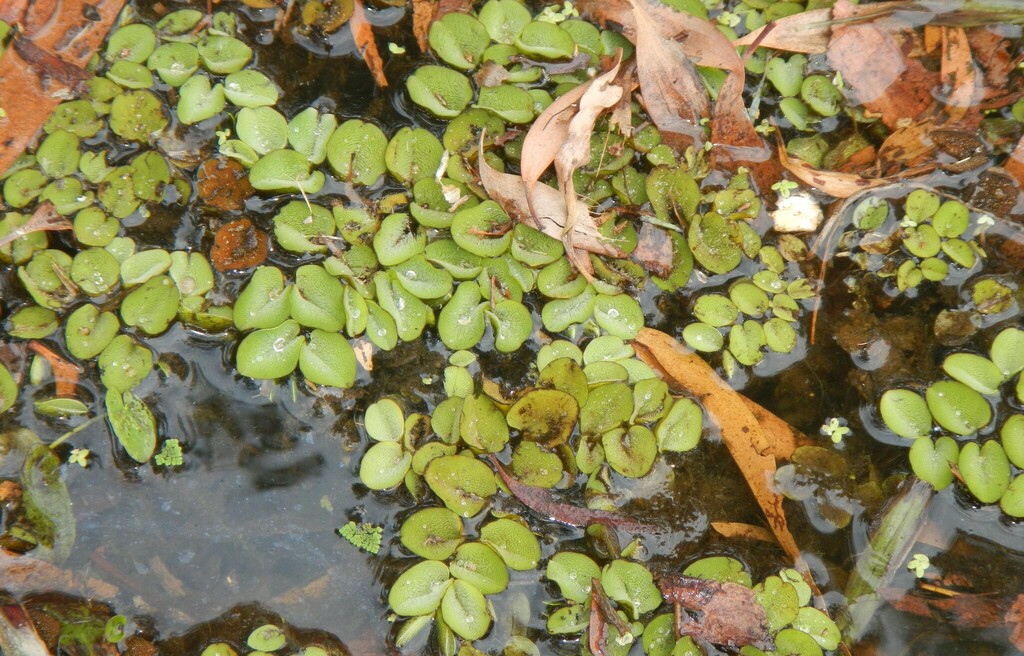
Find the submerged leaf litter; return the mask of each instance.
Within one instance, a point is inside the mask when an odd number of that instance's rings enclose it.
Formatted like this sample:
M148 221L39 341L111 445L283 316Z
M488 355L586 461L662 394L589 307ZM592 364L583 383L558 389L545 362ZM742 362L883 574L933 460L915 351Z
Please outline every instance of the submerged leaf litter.
M85 95L58 105L36 147L2 173L4 213L0 226L4 330L0 376L3 585L35 626L6 632L1 648L50 642L125 653L424 653L790 654L930 652L968 641L993 654L1021 648L1020 525L1024 512L1024 331L1020 327L1020 234L974 186L992 159L956 163L910 184L834 171L889 129L886 96L867 109L852 104L842 81L865 84L864 71L812 40L794 47L776 32L745 62L728 41L771 20L827 8L748 0L709 10L704 3L580 2L538 8L497 0L420 20L426 2L391 8L308 0L291 28L273 4L250 0L215 11L131 6L93 64ZM782 172L840 198L817 240L771 228L790 194L818 203ZM1020 136L1021 100L1000 104L999 129ZM347 21L370 72L330 55L355 51L337 29ZM394 47L384 68L370 26L381 26ZM774 118L755 126L739 103L746 73L746 101ZM760 136L773 133L788 143L779 163ZM415 60L412 31L433 53ZM706 46L699 68L687 57L697 42ZM963 47L949 27L943 54ZM834 12L872 17L840 0ZM1021 50L1019 28L1007 28L1013 53ZM947 598L985 608L971 617ZM936 630L931 613L949 614Z

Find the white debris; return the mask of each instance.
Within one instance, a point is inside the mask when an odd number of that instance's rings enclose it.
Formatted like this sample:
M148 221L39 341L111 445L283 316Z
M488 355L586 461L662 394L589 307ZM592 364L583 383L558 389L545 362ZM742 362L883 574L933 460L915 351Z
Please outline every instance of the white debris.
M785 198L779 199L776 210L771 213L776 231L786 233L815 231L820 226L824 219L824 214L818 202L808 194L799 192L792 194Z

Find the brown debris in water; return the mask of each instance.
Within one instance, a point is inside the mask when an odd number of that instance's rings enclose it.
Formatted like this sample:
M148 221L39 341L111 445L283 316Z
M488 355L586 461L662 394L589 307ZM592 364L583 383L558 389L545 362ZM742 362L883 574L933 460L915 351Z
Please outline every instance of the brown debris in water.
M222 272L235 269L244 269L257 266L266 260L268 252L268 237L266 233L256 228L249 219L240 219L224 225L217 232L211 254L211 259L215 268Z

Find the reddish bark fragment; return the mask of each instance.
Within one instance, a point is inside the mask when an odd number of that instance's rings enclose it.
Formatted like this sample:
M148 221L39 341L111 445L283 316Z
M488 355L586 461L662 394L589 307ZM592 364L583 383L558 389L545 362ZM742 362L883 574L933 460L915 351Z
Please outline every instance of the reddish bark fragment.
M241 210L246 199L253 195L255 191L249 182L247 171L241 163L232 159L217 157L204 161L197 173L197 192L206 204L218 209L228 211Z
M56 392L58 397L73 397L79 377L82 372L82 368L58 355L38 341L29 342L29 348L46 359L52 368L56 385Z
M11 23L19 22L24 29L15 46L0 54L0 103L6 115L0 119L0 172L5 171L33 140L37 132L53 110L68 94L81 78L77 74L64 75L69 71L80 70L99 46L123 5L125 0L34 0L30 3L19 0L15 2L1 2L4 17Z
M714 581L686 576L670 576L661 577L657 583L665 599L691 612L699 613L698 619L693 619L686 613L677 613L677 634L689 635L713 644L731 647L739 647L750 644L762 649L770 649L774 646L768 632L766 612L757 601L753 590L735 583Z
M363 57L364 61L371 72L378 87L385 88L389 85L383 69L384 64L376 44L372 26L367 20L363 6L362 0L355 0L353 11L349 24L357 47Z
M880 115L884 123L893 130L901 118L919 119L935 104L931 93L940 83L939 74L928 70L916 59L906 56L902 48L906 40L897 33L891 33L872 23L833 24L833 32L828 51L828 60L833 69L840 71L846 84L851 88L865 108ZM839 0L833 10L833 19L840 21L858 15L857 8L846 0Z
M546 490L521 483L508 473L493 453L490 459L497 472L511 492L519 501L532 510L558 522L572 526L582 527L591 524L602 524L610 528L623 530L632 533L641 533L656 534L664 532L664 527L643 523L618 513L584 508L555 501Z
M430 26L433 21L435 10L435 5L429 0L412 0L413 33L417 41L418 46L422 53L427 53L429 49L428 35Z
M1022 137L1004 165L1005 170L1017 183L1018 189L1024 190L1024 137Z
M1024 594L1019 594L1006 614L1004 620L1011 631L1010 640L1011 644L1020 651L1024 651Z
M266 233L255 228L250 219L241 219L229 223L223 226L217 231L211 257L215 268L222 272L234 269L244 269L259 265L266 259L268 252L268 238Z

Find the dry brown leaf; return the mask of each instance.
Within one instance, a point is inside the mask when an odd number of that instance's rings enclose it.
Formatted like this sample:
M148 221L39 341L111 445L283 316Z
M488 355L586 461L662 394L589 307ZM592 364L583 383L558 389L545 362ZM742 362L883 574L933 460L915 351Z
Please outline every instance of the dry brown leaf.
M828 51L828 60L833 69L841 72L844 81L865 108L881 116L882 121L891 129L895 129L901 118L919 119L934 106L933 91L940 82L938 74L925 68L919 61L904 54L902 33L887 31L889 26L873 22L835 23ZM847 0L837 0L833 10L833 18L839 21L859 17L864 14Z
M472 77L479 87L495 87L499 86L509 78L509 72L505 67L495 61L491 60L484 63L478 71Z
M1010 642L1020 651L1024 651L1024 594L1018 594L1011 607L1004 617L1005 622L1011 630Z
M760 41L760 46L791 52L811 54L821 54L827 52L831 29L831 8L821 8L788 16L775 21L769 25L764 26L733 41L733 46L747 46L753 44L768 29L768 34Z
M779 460L789 460L797 447L810 445L814 444L814 440L794 428L782 419L756 402L741 394L740 397L757 420L766 434L771 436L771 446L773 455Z
M72 70L84 67L93 53L100 45L124 4L124 0L37 0L33 2L1 3L14 20L9 23L20 22L23 30L17 41L27 38L37 49L61 62L60 69L68 66ZM26 148L53 110L71 90L71 86L62 82L59 76L51 76L49 72L25 60L18 50L27 51L24 47L7 49L0 58L0 100L6 115L0 119L0 172L5 171Z
M784 145L780 144L778 150L781 163L787 170L804 183L836 198L846 198L866 189L891 183L897 180L915 176L931 171L936 167L934 163L923 165L905 170L899 175L886 178L866 178L855 174L831 171L822 171L799 159L790 157L786 152Z
M5 593L0 598L0 650L4 653L21 656L51 656L52 653L46 643L41 637L31 617L20 603Z
M934 128L934 121L930 118L922 122L899 127L888 136L879 148L877 156L877 168L882 175L895 173L909 165L915 165L934 151L935 146L928 135Z
M540 114L530 127L524 140L520 165L521 176L528 189L532 188L553 162L558 151L567 138L569 124L574 114L576 104L594 81L590 80L560 96Z
M101 599L112 599L120 592L118 587L94 576L83 573L85 568L74 570L64 568L28 555L17 555L5 550L0 549L0 577L7 592L29 592L41 589L59 589Z
M570 238L565 242L567 253L574 249L572 234L579 204L572 176L577 168L590 160L590 142L597 119L605 111L616 104L623 94L623 88L612 83L619 70L619 58L607 72L595 78L581 97L575 114L571 119L567 128L566 137L555 158L555 166L558 179L564 198L568 220L563 232L563 239ZM537 207L537 186L528 189L532 209Z
M977 93L976 71L966 31L959 27L942 27L942 53L940 74L943 82L949 90L944 100L945 112L948 118L945 123L958 123L975 106ZM975 118L980 121L980 113Z
M775 538L771 531L763 527L737 522L711 522L711 528L716 531L719 535L728 539L733 538L744 538L762 542L775 543Z
M388 84L383 68L384 64L377 48L372 26L367 20L362 0L354 0L353 11L349 23L356 46L362 55L365 63L371 72L377 85L382 88L386 88Z
M673 386L686 390L693 394L720 428L723 441L744 477L780 546L799 566L804 567L799 548L789 529L783 508L783 496L774 491L771 482L777 468L774 446L758 421L740 395L723 381L705 361L670 336L649 328L643 328L633 342L637 355L649 365L663 372Z
M41 231L53 231L72 230L73 226L71 222L59 215L51 203L47 200L37 208L26 223L0 238L0 248L4 247L21 237L28 234Z
M657 126L665 142L681 150L692 145L698 147L705 141L701 120L710 117L710 103L705 86L694 64L687 56L681 44L664 36L646 8L646 0L630 0L634 16L637 73L644 106L653 123Z
M435 5L432 0L412 0L412 7L413 33L416 39L418 47L423 54L429 52L429 40L428 42L429 29L434 19Z
M756 131L746 111L742 96L744 84L744 75L741 68L739 72L730 72L723 84L716 99L711 126L711 138L715 145L711 152L712 163L716 168L733 170L741 164L748 167L758 188L767 191L773 183L782 178L782 170L771 149Z
M489 196L498 203L511 218L539 230L556 239L562 240L567 225L565 201L562 193L544 184L537 184L533 190L538 210L536 214L532 211L528 198L526 182L518 176L499 172L488 165L481 153L479 160L479 178ZM612 257L625 257L625 253L604 241L586 207L578 203L571 234L575 248Z

